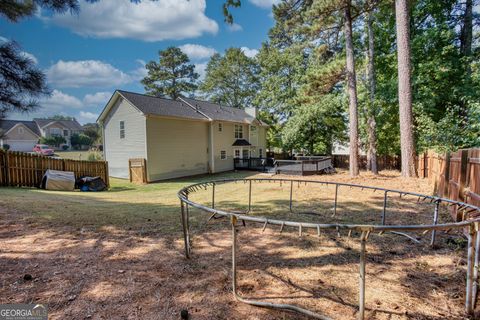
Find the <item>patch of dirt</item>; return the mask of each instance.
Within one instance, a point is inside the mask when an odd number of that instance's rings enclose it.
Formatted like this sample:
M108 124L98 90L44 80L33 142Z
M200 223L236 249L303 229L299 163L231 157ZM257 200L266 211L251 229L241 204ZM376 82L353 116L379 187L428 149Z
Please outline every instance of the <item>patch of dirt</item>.
M48 306L51 319L179 319L181 310L188 310L192 319L307 319L297 314L254 307L235 301L231 291L231 231L225 219L214 220L205 225L206 215L192 211L193 255L189 261L183 255L183 243L181 233L172 234L152 233L141 236L137 230L123 230L112 227L94 231L84 228L77 229L28 223L23 217L24 213L0 208L0 303L44 303ZM246 227L238 225L238 288L243 296L272 302L296 304L337 319L353 319L357 316L359 243L358 236L323 232L320 237L307 230L300 239L297 230L285 229L282 233L269 226L264 232L261 225L255 226L247 223ZM366 295L367 319L464 319L465 250L459 233L439 233L437 239L438 249L433 250L427 246L429 234L423 235L424 245L415 245L408 239L391 234L371 235L367 245L367 280ZM430 193L430 188L424 180L402 179L396 173L388 172L379 177L364 175L352 180L345 174L307 178L356 183L426 193ZM353 189L343 193L343 216L338 219L358 219L345 213L355 211L352 204L380 200L360 190ZM392 203L391 219L395 219L395 209L411 220L410 212L419 208L417 203ZM312 203L311 191L296 189L297 205ZM371 210L378 210L378 203L365 208L361 206L355 214ZM261 208L260 197L256 193L257 209ZM427 208L425 219L432 219ZM331 206L327 204L322 210L329 211ZM318 189L316 195L325 194Z

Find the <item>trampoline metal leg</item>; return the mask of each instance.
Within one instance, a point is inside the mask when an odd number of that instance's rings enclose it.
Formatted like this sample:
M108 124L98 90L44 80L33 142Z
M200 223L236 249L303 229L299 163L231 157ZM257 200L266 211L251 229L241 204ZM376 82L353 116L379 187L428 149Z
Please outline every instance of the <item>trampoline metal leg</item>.
M384 196L383 204L382 219L382 225L385 225L386 221L386 211L387 205L388 191L385 191Z
M363 231L360 239L361 241L360 255L359 276L359 311L358 318L359 320L363 320L365 315L365 272L366 256L365 258L366 244L367 232Z
M474 225L470 225L469 228L468 242L467 263L467 269L466 290L466 294L465 309L466 313L470 315L473 314L473 299L472 295L473 287L474 263L474 254L475 248L474 248L477 235Z
M435 204L434 215L433 219L433 223L435 226L438 222L439 208L439 201L436 201ZM433 246L434 246L436 235L436 230L432 230L431 242L430 245Z
M190 257L190 247L188 230L187 223L187 217L185 207L185 205L182 200L181 203L181 215L183 232L184 236L185 254L186 258L189 259Z

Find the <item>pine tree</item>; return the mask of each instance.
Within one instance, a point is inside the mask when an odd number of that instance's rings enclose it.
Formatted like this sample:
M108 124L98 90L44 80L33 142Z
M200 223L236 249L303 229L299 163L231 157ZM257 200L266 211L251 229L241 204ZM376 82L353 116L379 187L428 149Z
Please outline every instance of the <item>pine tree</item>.
M189 64L190 60L186 54L182 52L180 48L176 47L170 47L159 52L159 62L151 61L146 64L146 68L148 71L148 75L141 81L145 88L147 94L157 96L167 96L173 99L176 99L183 94L193 93L197 88L196 80L200 77L195 71L195 67L193 64Z

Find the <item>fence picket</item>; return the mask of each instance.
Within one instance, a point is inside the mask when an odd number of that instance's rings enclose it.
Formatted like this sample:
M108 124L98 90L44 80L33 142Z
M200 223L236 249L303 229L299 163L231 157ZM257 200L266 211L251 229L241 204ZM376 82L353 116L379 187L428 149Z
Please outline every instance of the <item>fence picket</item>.
M0 150L0 186L39 187L43 176L47 169L69 171L74 172L76 178L84 176L100 176L109 188L108 166L108 162L104 161L88 161L65 159L55 159L38 155L12 151L8 151Z

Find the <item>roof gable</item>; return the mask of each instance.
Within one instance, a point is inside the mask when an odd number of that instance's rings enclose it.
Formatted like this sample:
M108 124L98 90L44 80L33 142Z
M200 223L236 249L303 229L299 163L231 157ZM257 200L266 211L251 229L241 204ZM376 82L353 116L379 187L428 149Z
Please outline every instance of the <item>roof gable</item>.
M3 132L5 134L12 129L17 125L21 124L31 131L33 133L38 136L40 136L41 135L39 129L37 125L34 121L16 120L0 120L0 128Z
M33 121L42 129L50 125L51 124L56 123L65 128L75 131L82 131L83 127L75 120L64 120L44 119L34 119Z

